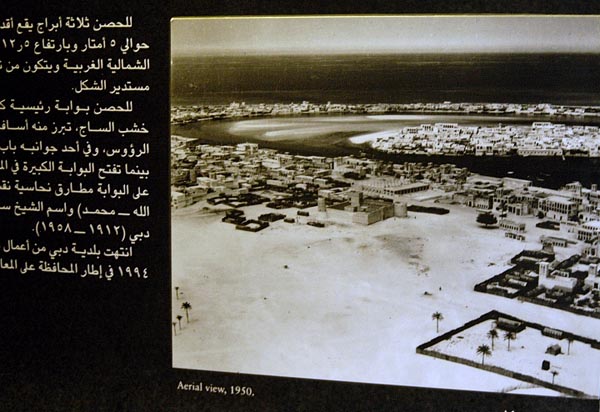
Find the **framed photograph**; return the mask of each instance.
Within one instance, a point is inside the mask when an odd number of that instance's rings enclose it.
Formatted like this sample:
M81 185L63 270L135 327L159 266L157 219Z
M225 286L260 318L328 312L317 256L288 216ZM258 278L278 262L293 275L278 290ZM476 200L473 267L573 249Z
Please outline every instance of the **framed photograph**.
M291 16L203 18L174 18L171 22L171 179L173 363L174 368L389 385L597 399L600 386L595 366L600 362L598 265L600 112L598 16L559 15L381 15L377 16Z

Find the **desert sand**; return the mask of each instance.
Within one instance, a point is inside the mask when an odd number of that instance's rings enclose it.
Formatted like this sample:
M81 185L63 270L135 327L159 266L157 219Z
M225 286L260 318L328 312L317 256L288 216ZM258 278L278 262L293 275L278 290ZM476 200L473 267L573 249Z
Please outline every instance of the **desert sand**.
M219 220L224 215L207 211L207 203L201 203L173 212L172 231L173 286L179 286L180 300L173 299L173 316L182 315L181 302L192 303L190 323L182 322L183 327L173 338L173 367L267 375L483 391L548 394L559 394L489 372L417 354L414 348L438 335L432 313L443 313L439 334L449 331L493 309L521 318L599 340L598 320L510 299L473 292L474 285L510 267L508 260L524 248L539 249L539 234L532 223L528 224L527 242L506 239L500 229L484 229L475 222L477 211L452 204L448 215L409 213L409 218L393 218L368 226L330 221L324 229L279 221L259 233L242 232ZM261 205L243 208L247 217L254 217L271 210ZM556 249L560 259L568 257L573 251ZM326 216L311 208L310 215L326 220ZM280 211L296 217L296 209Z

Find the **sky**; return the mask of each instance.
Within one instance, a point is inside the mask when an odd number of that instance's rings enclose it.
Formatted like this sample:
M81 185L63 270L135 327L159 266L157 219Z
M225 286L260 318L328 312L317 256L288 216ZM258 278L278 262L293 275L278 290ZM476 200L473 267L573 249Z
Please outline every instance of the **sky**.
M198 18L173 19L171 27L172 55L291 54L374 53L545 53L600 53L600 16L471 15L467 16L386 16L342 17L338 16L320 17Z

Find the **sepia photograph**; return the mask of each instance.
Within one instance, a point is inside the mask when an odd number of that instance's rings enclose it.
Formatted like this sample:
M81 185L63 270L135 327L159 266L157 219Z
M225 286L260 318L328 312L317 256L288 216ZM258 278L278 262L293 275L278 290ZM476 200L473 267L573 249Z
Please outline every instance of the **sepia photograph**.
M173 368L401 386L596 399L600 392L600 189L600 15L406 15L177 18L171 19L170 106L172 313L172 362Z

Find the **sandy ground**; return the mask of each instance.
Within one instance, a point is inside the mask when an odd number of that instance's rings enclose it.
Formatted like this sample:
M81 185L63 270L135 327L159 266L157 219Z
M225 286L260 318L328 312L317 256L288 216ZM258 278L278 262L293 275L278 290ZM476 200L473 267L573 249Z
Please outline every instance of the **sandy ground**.
M309 138L325 134L350 131L360 134L350 139L355 144L370 142L382 136L388 136L396 132L402 127L443 122L456 122L464 124L475 122L480 125L488 124L496 125L500 122L509 123L516 119L512 117L493 117L465 115L405 115L358 115L293 117L287 116L245 120L234 122L229 130L232 135L243 136L249 136L262 140L272 141Z
M350 137L350 141L355 144L371 143L375 141L380 138L387 137L394 135L398 132L396 131L392 130L383 131L359 135L351 138Z
M309 138L332 133L345 132L370 133L391 130L397 130L401 125L418 124L431 120L443 121L441 116L415 116L411 115L389 116L378 116L346 115L340 116L289 117L277 117L249 120L244 120L233 123L228 132L238 136L249 136L263 140L272 141ZM399 123L400 119L404 123Z
M447 332L492 309L599 340L598 320L518 301L474 292L473 285L508 268L508 260L527 246L539 249L538 235L533 227L527 243L505 238L501 229L483 229L475 223L476 211L460 206L449 206L451 213L443 216L412 213L405 219L393 218L367 227L343 223L331 224L323 229L280 221L258 233L242 232L219 220L223 216L202 212L203 203L174 212L172 221L173 285L179 286L182 296L173 302L173 317L182 313L181 304L185 300L192 304L190 323L182 322L183 329L173 339L173 363L175 367L268 375L471 390L550 394L547 390L532 388L519 381L474 368L416 354L415 347L437 336L435 322L430 315L437 311L443 313L439 333ZM261 205L243 209L250 218L270 210ZM281 211L295 217L296 209Z

